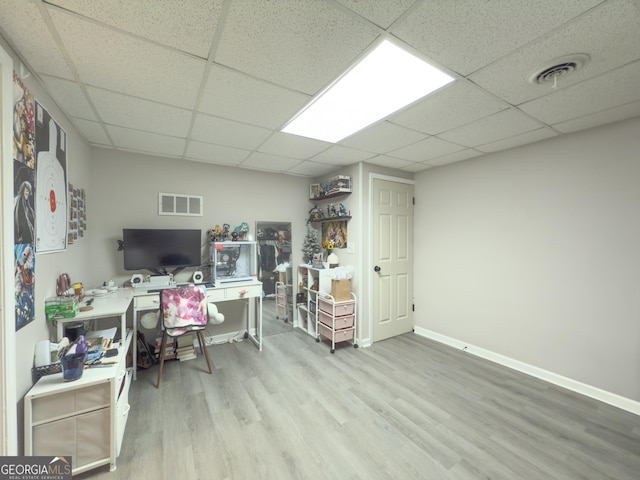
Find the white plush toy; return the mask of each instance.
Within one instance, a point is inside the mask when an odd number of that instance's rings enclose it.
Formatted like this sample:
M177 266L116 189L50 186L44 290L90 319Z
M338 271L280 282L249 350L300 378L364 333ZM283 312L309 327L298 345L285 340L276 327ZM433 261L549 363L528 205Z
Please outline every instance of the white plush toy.
M223 323L225 318L223 314L218 311L216 304L212 303L208 303L207 307L208 311L208 315L209 323L214 325Z

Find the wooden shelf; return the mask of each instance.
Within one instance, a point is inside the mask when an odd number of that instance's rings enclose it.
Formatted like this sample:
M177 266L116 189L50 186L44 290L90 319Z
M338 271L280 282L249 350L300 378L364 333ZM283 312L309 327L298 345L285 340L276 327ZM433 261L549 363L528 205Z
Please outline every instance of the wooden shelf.
M321 201L332 198L349 195L349 194L353 193L350 191L339 191L341 192L336 192L325 195L318 197L308 199L311 201Z
M353 218L350 216L338 216L336 217L329 217L316 220L311 220L310 223L321 223L330 221L334 221L347 220Z

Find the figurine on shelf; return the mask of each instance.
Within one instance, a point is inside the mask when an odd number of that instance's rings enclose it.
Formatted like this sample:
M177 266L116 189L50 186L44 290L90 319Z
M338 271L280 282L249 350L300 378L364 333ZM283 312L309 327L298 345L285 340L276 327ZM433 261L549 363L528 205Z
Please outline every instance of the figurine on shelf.
M339 204L338 209L338 216L348 216L348 213L345 206L343 204Z
M207 233L207 237L209 241L220 241L224 240L223 235L223 231L222 227L219 226L221 225L216 224L214 228L208 230Z
M324 218L324 215L322 211L318 206L314 205L309 211L309 217L307 221L307 223L320 220Z
M230 230L230 225L225 223L222 228L222 236L221 234L222 241L226 241L231 239Z
M236 226L233 231L232 234L232 238L234 241L238 240L242 240L246 238L248 234L249 230L249 226L247 222L242 222L241 225Z
M338 212L337 209L333 203L332 203L328 205L327 208L328 217L332 218L338 216Z

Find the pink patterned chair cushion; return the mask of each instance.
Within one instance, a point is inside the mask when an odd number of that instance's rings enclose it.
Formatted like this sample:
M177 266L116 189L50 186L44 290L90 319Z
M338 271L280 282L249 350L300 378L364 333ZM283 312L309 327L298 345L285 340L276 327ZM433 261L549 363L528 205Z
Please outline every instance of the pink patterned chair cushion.
M163 325L169 336L178 336L183 334L188 331L201 330L206 327L208 320L206 294L206 290L204 286L196 285L198 286L188 286L164 289L161 294Z

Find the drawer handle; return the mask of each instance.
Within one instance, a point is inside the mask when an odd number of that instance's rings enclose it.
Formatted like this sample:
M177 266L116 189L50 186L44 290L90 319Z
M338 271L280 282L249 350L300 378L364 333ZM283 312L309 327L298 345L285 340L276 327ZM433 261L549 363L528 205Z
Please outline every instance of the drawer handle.
M239 296L243 296L247 294L249 292L245 289L241 290L240 290L239 294L241 295Z

